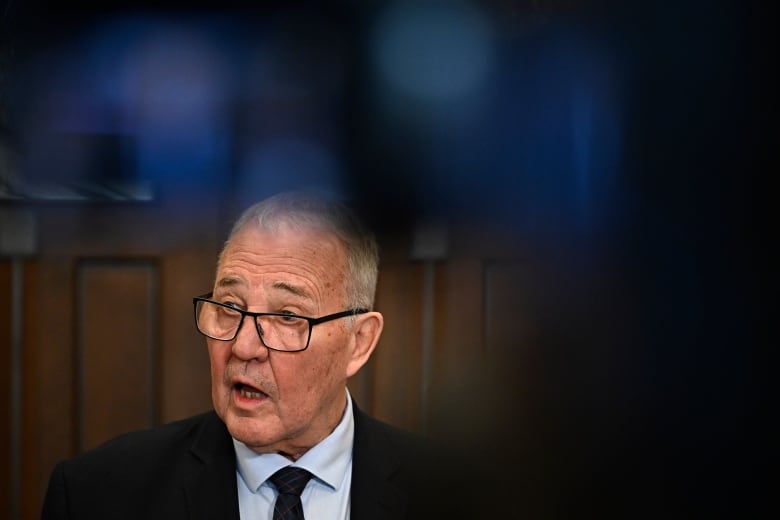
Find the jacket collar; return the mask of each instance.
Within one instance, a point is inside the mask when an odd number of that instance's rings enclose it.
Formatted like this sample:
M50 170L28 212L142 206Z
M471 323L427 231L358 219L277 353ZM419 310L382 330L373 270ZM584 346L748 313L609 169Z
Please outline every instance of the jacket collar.
M219 518L231 520L239 520L236 472L236 461L232 440L224 424L215 412L206 415L200 426L190 450L197 467L191 474L191 478L185 484L184 490L190 518L194 520Z
M350 510L352 520L381 520L405 517L409 499L407 494L392 481L401 466L399 449L387 433L386 426L362 412L353 401L353 411L355 422ZM190 518L195 520L219 518L231 520L239 520L238 498L236 474L236 458L231 437L225 425L215 412L208 413L198 427L190 450L194 467L184 485L184 491Z
M388 435L385 426L362 412L353 402L355 422L355 434L353 452L353 461L351 499L351 519L356 520L376 520L405 517L408 501L407 494L392 481L401 466L399 450Z

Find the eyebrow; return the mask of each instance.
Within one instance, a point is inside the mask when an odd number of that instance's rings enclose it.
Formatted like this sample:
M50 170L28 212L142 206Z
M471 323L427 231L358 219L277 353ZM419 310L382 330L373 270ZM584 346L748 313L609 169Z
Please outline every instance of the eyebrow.
M272 284L272 288L288 292L295 296L309 300L313 301L312 296L302 287L285 282L279 281Z
M219 279L215 284L215 288L219 288L232 287L242 285L246 285L243 279L237 277L231 276L227 276Z

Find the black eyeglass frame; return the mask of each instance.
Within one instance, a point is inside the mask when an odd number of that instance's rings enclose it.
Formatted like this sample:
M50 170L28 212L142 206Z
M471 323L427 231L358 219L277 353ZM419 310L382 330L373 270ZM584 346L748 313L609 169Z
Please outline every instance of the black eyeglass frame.
M258 335L263 346L271 350L282 352L299 352L307 350L311 340L312 330L315 325L345 317L358 315L369 312L369 310L361 308L347 310L331 314L316 318L298 315L291 313L281 313L253 312L244 310L231 305L218 302L211 299L213 292L210 292L193 298L196 330L205 336L218 341L233 341L237 336L247 316L252 317L255 324L255 328ZM272 347L266 344L262 337L262 333L257 324L257 317L268 316L293 317L303 319L309 323L307 340L303 348L295 350L285 350ZM231 310L240 314L241 318L233 336L227 339L223 338L216 338L207 334L201 330L198 324L198 301L217 305Z

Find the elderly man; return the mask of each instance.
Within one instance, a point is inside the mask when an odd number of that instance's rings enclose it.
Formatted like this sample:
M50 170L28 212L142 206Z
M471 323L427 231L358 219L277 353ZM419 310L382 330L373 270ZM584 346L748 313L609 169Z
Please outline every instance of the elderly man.
M281 194L252 206L238 219L220 255L213 291L194 299L196 327L206 337L211 367L213 412L143 432L127 434L57 466L52 475L44 505L42 518L161 518L256 519L299 518L320 519L445 518L457 511L465 517L464 500L439 474L446 473L454 483L458 478L423 440L376 421L360 411L347 390L345 382L365 364L375 348L383 326L383 315L372 310L378 267L377 245L351 212L340 204L298 194Z

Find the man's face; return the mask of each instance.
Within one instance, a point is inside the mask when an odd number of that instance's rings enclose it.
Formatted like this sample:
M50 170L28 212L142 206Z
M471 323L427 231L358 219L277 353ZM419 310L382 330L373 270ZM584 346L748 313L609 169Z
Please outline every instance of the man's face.
M233 436L258 452L280 452L294 459L329 434L340 420L346 403L345 390L352 337L343 318L314 326L308 350L298 352L271 351L262 344L253 320L247 316L234 341L207 340L211 366L213 405ZM234 236L225 250L217 272L213 299L255 312L287 312L310 317L316 317L344 310L344 281L346 260L343 246L333 234L317 231L282 230L274 233L249 224Z

